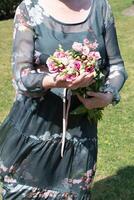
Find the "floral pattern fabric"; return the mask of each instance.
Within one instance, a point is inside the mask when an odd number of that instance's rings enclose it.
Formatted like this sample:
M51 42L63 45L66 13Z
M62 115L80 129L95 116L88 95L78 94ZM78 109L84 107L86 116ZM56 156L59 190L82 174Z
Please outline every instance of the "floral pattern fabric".
M66 136L64 156L61 158L62 119L63 109L62 99L63 93L63 89L59 88L55 88L47 91L42 85L42 81L45 76L49 75L46 64L46 60L55 50L60 43L65 49L69 49L74 41L81 42L85 37L92 41L98 40L99 45L98 49L102 58L102 69L106 75L106 84L111 85L118 92L123 85L127 77L122 58L121 57L117 41L113 16L109 4L107 0L92 0L90 12L86 20L80 23L66 24L58 21L48 14L45 8L45 0L23 0L17 9L14 21L13 50L13 82L16 92L16 98L10 112L0 127L0 175L3 186L3 190L2 194L3 200L21 200L36 199L61 200L65 199L70 200L91 200L91 195L90 193L96 169L97 155L97 124L89 122L85 115L74 116L70 112L81 104L76 96L72 96L68 119L67 133Z
M44 77L48 72L46 68L46 60L55 50L60 43L65 49L69 49L74 41L79 42L83 41L84 38L88 38L91 42L96 40L99 44L98 51L99 49L102 59L102 69L106 75L106 84L115 89L116 93L120 90L125 81L127 77L127 74L125 70L123 61L120 52L117 40L115 25L113 16L110 5L107 0L95 1L91 0L91 6L90 13L87 19L83 23L77 24L65 24L56 20L50 16L45 8L45 2L42 0L24 0L19 6L16 11L14 23L14 31L13 54L13 76L14 74L13 82L15 89L20 93L34 97L41 96L45 94L45 90L42 86L42 81ZM40 63L44 67L40 72ZM34 60L39 62L33 62Z
M62 99L52 92L48 91L44 97L40 98L30 98L22 95L15 101L11 110L7 118L5 119L0 128L0 175L3 186L3 199L14 199L18 200L23 199L81 199L90 199L90 189L91 189L96 169L97 153L97 133L96 124L90 124L87 119L86 116L80 115L76 117L69 114L69 118L65 146L64 155L62 159L61 154L62 123ZM74 96L72 99L73 106L79 105L79 101ZM55 102L55 106L53 106L53 102Z

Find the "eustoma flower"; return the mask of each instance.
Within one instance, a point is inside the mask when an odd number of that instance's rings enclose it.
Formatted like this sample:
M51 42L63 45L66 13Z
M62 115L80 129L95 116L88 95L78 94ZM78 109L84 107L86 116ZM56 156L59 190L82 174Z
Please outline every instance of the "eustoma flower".
M85 38L82 43L78 42L74 42L71 49L65 51L61 45L59 45L59 48L48 58L46 63L48 67L49 72L53 74L57 74L60 76L64 77L66 81L71 81L75 80L78 76L85 72L92 73L94 73L94 78L96 82L89 86L85 88L80 88L76 90L72 90L73 94L78 93L85 96L85 92L89 91L93 91L97 92L101 86L102 82L102 73L100 72L98 62L101 58L99 51L97 51L98 44L96 41L92 43L86 38ZM77 109L73 114L78 114L86 112L88 113L88 119L96 121L100 119L102 115L101 110L99 109L87 110L84 106L82 107Z
M82 43L74 42L72 46L72 50L73 49L78 52L81 52L83 48L83 47Z

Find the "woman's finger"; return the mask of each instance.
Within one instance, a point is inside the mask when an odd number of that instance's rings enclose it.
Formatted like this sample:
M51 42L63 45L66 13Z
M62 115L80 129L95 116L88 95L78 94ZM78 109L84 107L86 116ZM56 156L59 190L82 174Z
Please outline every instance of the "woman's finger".
M94 72L90 73L86 73L86 77L89 78L94 78Z
M77 95L78 99L84 104L85 102L85 98L81 96L78 94Z
M73 82L74 86L76 84L79 84L86 76L86 74L84 72L83 74L78 76Z
M91 99L83 98L82 96L78 95L77 96L78 98L83 104L87 109L92 109L96 107L94 106L96 106L94 101Z
M81 75L76 78L72 83L72 88L86 87L87 86L92 84L92 80L94 83L93 78L93 74L89 75L91 76L87 75L87 73L85 73Z
M98 98L101 98L103 95L103 93L97 92L89 91L85 93L89 96L90 96Z
M95 80L93 79L89 80L88 80L81 84L81 87L87 87L92 84L95 83Z
M77 95L79 100L80 100L87 109L91 109L104 107L108 105L107 104L105 101L103 101L100 99L96 97L94 97L90 99L81 97L80 95Z

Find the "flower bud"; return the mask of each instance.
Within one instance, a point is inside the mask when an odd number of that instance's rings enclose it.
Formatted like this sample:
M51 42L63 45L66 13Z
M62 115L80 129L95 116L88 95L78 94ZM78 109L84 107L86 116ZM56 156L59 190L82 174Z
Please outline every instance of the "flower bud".
M92 66L92 63L91 62L87 62L87 66Z
M81 58L82 60L86 60L87 58L87 56L86 55L82 55Z
M57 65L60 67L61 67L65 66L62 64Z
M80 60L80 56L77 56L76 59L79 60Z
M87 58L86 60L83 61L84 64L87 64L88 62Z

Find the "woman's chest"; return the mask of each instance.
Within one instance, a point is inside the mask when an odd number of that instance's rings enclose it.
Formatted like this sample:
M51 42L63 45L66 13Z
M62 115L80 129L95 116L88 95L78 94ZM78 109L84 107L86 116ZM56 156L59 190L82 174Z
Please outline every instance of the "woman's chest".
M87 28L86 30L82 31L82 29L77 31L77 26L76 29L75 28L74 32L68 32L62 29L60 30L53 29L49 28L44 25L43 25L36 28L36 33L35 46L35 50L40 52L41 53L48 55L48 56L53 54L54 52L59 46L60 44L66 50L71 48L73 43L76 42L82 42L86 37L90 42L94 42L97 41L99 45L98 48L98 49L103 57L104 55L105 47L103 35L101 34L96 35L94 31Z

